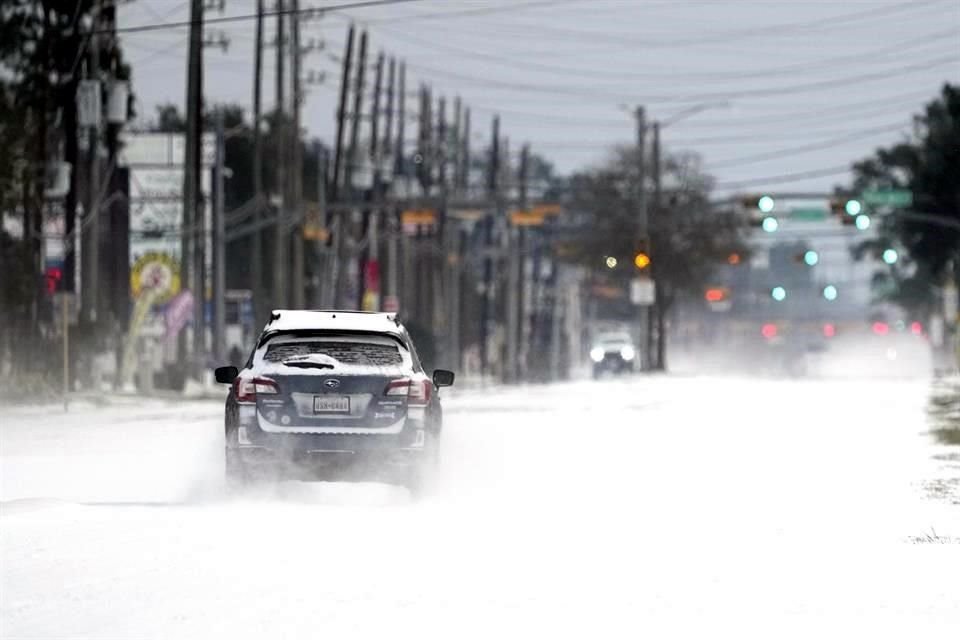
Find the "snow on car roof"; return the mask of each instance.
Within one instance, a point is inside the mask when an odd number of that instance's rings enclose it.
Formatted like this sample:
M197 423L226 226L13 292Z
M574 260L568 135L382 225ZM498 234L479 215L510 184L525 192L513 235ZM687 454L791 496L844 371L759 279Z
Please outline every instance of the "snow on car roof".
M402 335L402 328L394 313L385 313L333 310L286 310L281 309L273 311L264 331L279 332L303 330L356 331L383 333L398 336Z

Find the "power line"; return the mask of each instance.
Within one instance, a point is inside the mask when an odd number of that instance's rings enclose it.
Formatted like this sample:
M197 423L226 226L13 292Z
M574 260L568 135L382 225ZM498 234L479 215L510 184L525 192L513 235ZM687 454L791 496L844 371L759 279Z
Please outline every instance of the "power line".
M785 155L802 153L834 147L848 142L870 137L882 133L887 133L900 130L909 125L902 123L862 130L821 142L789 148L785 148L759 154L743 156L714 164L708 164L708 170L712 170L755 163L760 161L779 158Z
M372 7L419 2L424 0L362 0L327 6L322 9L306 8L296 10L288 9L267 11L263 12L265 17L287 16L294 15L300 16L351 9L360 9ZM90 33L104 34L111 33L134 33L191 27L193 21L187 20L167 23L163 22L108 29L91 31ZM212 25L255 20L258 14L242 14L242 15L208 18L203 21L205 26Z
M418 21L427 20L492 14L504 12L511 12L543 7L588 2L592 0L538 0L522 3L517 3L511 0L509 4L503 6L469 9L458 11L437 12L426 14L415 14L390 18L367 20L361 21L366 25L386 22L393 23L414 20Z
M725 30L712 29L705 32L691 34L689 29L684 29L685 40L672 37L661 40L642 40L637 34L565 29L538 24L527 24L514 21L506 25L490 25L495 29L486 35L514 39L511 29L529 38L534 35L539 39L551 33L566 42L576 39L585 42L594 43L600 41L625 43L633 46L654 47L671 47L699 44L720 43L747 38L782 38L786 35L797 33L828 32L852 23L862 25L865 20L886 19L895 14L914 11L943 4L943 0L927 0L920 2L914 0L878 8L864 9L836 16L830 16L803 22L776 23Z
M847 174L853 169L849 166L845 165L839 165L828 168L754 178L748 180L721 182L714 185L715 189L723 190L740 189L738 188L793 182L816 178L843 175Z

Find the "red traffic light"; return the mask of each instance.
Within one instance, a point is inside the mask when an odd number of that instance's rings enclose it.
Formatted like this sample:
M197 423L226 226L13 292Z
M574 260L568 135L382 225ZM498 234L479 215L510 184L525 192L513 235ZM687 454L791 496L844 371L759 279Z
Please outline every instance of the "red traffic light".
M836 334L836 328L834 324L830 323L823 324L823 336L826 338L833 338Z
M710 288L705 291L704 297L707 302L720 302L726 299L728 295L727 289L715 287L716 288Z
M777 325L772 323L765 323L761 329L761 333L764 338L771 339L776 337L778 332Z

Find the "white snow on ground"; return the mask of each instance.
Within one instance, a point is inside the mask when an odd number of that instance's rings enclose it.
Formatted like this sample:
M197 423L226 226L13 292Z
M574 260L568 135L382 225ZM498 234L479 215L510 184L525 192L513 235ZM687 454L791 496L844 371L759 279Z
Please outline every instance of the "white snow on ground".
M404 490L378 484L284 483L228 498L220 487L222 406L219 402L144 403L74 411L5 409L0 416L0 638L458 638L523 637L956 638L960 623L960 545L913 546L909 538L934 532L945 539L960 539L960 506L926 498L925 483L958 474L924 432L927 383L896 381L769 381L699 377L655 377L458 393L447 400L443 471L433 495L412 504Z

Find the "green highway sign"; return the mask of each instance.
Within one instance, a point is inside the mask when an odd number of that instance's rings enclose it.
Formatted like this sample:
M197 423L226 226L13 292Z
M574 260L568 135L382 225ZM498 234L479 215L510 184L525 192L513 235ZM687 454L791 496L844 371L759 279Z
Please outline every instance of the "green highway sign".
M864 203L871 206L904 207L910 207L913 203L913 196L912 191L903 189L885 189L881 190L868 190L863 192L861 197Z
M797 220L814 221L827 219L828 215L827 209L817 208L791 208L788 213L790 220Z

